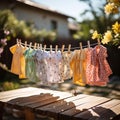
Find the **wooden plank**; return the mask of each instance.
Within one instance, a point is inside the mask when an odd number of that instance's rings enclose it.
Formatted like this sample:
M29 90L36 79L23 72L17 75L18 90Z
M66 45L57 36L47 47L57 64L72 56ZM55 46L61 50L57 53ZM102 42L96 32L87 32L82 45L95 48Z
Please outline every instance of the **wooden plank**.
M13 96L17 95L15 94L20 94L28 91L32 91L37 89L38 88L28 87L26 88L22 88L8 91L0 92L0 100Z
M35 114L30 110L32 109L27 108L24 110L25 116L25 120L35 120Z
M41 93L41 94L34 95L25 97L21 97L14 99L11 100L6 103L8 103L12 105L19 104L23 103L21 102L28 103L34 100L39 99L43 97L49 97L51 95L48 93L44 93L46 94Z
M35 91L31 90L33 91L28 91L26 92L13 95L12 95L7 98L1 99L0 101L5 102L7 102L13 99L19 98L22 97L27 97L33 95L37 95L41 93L41 91L39 90L33 90Z
M33 103L40 102L44 100L49 99L51 98L51 94L45 93L47 94L38 95L34 97L34 96L27 97L20 99L19 98L11 101L9 101L9 103L6 104L10 107L13 107L17 109L24 109L25 106ZM18 99L19 99L19 100L18 101Z
M53 98L53 96L51 95L47 96L49 95L46 96L42 98L40 97L39 99L33 100L29 102L20 103L19 105L22 106L27 106L25 105L29 106L27 105L33 105L34 103L43 102L44 100L48 100Z
M35 109L35 112L41 113L42 111L42 114L48 115L50 117L54 117L55 118L57 114L57 113L61 112L61 110L65 109L69 109L70 107L74 107L71 101L76 101L80 99L81 97L81 99L89 96L87 95L82 94L75 96L71 96L70 98L62 99L64 100L59 100L55 102L45 106L41 107ZM76 102L76 104L80 104L78 103Z
M62 98L62 99L68 97L72 96L72 94L66 92L62 92L50 90L46 90L37 88L34 89L30 88L25 89L23 88L24 89L20 89L13 91L14 90L7 92L0 93L2 94L2 98L1 96L2 99L0 101L2 101L2 103L8 103L8 100L10 104L10 100L11 100L11 104L12 103L19 101L20 101L23 106L24 101L23 98L23 97L27 97L31 95L37 95L41 93L53 93L51 94L52 98L50 100L49 97L46 98L47 100L41 102L42 104L40 105L45 105L55 101ZM27 103L27 100L31 103L29 104L33 103L36 104L36 101L32 101L32 99L33 99L35 98L31 97L31 102L27 99L25 102ZM28 106L27 109L25 106L25 115L28 117L26 114L27 113L26 110L26 108L29 113L28 108L29 110ZM12 100L10 99L14 99L16 100L13 100ZM30 110L34 110L32 109L30 108ZM22 95L21 93L22 91Z
M96 98L93 96L87 96L85 97L86 98L82 97L78 99L73 101L74 100L72 100L68 102L67 103L65 98L65 100L62 104L58 104L56 107L55 105L50 107L45 106L38 108L37 107L37 111L41 114L47 114L51 117L55 117L54 118L58 117L58 114L61 114L61 112L74 108L77 106L84 104L90 101L90 99Z
M72 96L72 94L66 93L62 93L61 95L61 92L57 92L57 94L55 93L54 92L52 96L49 100L49 98L45 100L38 102L34 102L31 104L26 105L26 107L32 108L33 109L37 107L39 107L50 104L51 103L55 102L62 99L68 98ZM59 94L58 95L58 93L59 93Z
M105 110L105 112L99 117L100 118L96 120L101 120L102 119L107 120L111 119L120 114L120 104L117 105L107 110ZM119 119L117 120L120 120L120 116ZM92 120L93 120L93 119L92 118Z
M84 111L85 111L90 108L105 102L109 101L109 99L101 97L97 97L93 96L92 100L91 98L88 98L87 102L85 99L84 103L80 104L77 106L76 106L73 108L60 113L59 116L59 118L64 120L65 119L69 119L67 118L72 119L73 119L73 116ZM81 102L81 100L78 101Z
M33 89L35 88L32 89L32 86L31 89L30 87L31 91L29 91L26 93L27 92L21 93L21 88L19 93L18 91L17 94L13 95L11 93L11 96L7 97L6 97L0 100L0 101L5 102L7 102L13 99L21 97L27 97L32 95L36 95L42 93L50 93L56 95L62 95L64 93L64 95L69 95L67 94L72 95L69 93L65 92L60 92L51 90L47 90L38 88ZM7 94L5 95L7 96ZM19 89L18 88L18 90L19 90ZM26 91L27 91L27 90L26 89ZM13 91L12 92L13 94Z
M115 106L120 104L120 100L112 100L107 102L92 108L87 110L88 111L83 111L83 112L76 115L74 117L75 120L80 119L90 119L91 117L91 120L93 119L94 120L97 118L100 118L98 117L102 116L102 113L104 116L104 112L107 116L107 111L109 114L110 112L113 117L113 113L112 115L113 112L109 109ZM119 111L120 113L120 108ZM107 120L106 118L105 120Z

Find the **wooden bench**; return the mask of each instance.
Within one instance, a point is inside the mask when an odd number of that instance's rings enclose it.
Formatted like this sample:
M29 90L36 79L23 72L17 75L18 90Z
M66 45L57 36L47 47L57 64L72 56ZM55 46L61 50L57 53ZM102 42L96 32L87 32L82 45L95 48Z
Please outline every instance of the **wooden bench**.
M8 106L11 108L22 110L24 114L25 118L25 120L33 120L35 119L35 115L38 114L45 116L51 117L57 120L89 120L87 119L94 120L120 120L120 100L114 99L110 99L102 97L93 96L89 95L81 94L74 96L70 93L51 90L42 89L40 88L29 87L27 88L23 88L9 91L3 92L0 93L0 120L2 120L4 111L4 107Z

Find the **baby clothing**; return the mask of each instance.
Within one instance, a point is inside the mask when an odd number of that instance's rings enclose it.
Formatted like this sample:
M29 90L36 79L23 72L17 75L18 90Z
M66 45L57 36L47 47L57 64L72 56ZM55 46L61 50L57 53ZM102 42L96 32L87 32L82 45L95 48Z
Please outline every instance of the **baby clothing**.
M53 83L61 83L65 80L70 78L73 77L73 83L78 85L85 86L86 84L91 85L103 86L107 84L109 81L109 75L113 73L106 59L107 55L107 50L104 46L100 45L98 45L93 48L86 48L78 50L74 50L74 52L70 52L66 51L61 53L61 51L48 51L38 50L30 48L24 47L21 45L17 44L11 47L10 46L10 50L13 55L11 68L11 72L12 72L19 75L19 78L25 78L27 77L31 82L41 81L41 84L51 85Z
M15 44L17 45L15 45L11 47L10 48L11 53L13 54L11 68L11 72L12 72L19 75L19 78L26 78L25 71L25 59L23 54L27 48L26 48L21 45Z
M48 53L48 57L46 58L47 68L47 73L48 83L59 83L63 82L62 71L61 72L62 68L62 56L60 51L54 52L56 51L49 51Z
M41 84L48 84L47 71L47 64L46 59L48 56L48 52L46 51L41 50L37 50L35 56L36 60L35 65L36 63L36 74L38 78L41 82Z
M36 71L35 60L36 62L34 55L35 57L36 50L34 49L28 48L30 49L27 49L24 53L26 64L25 69L26 73L26 77L31 81L34 82L38 81L38 79L36 75Z
M73 73L72 72L71 68L70 67L70 62L73 52L70 52L66 51L62 53L62 70L63 80L64 80L72 78Z
M70 62L70 66L73 72L73 83L83 86L87 85L86 84L86 77L85 73L86 63L86 52L87 48L80 50L75 50L73 54L72 58Z
M104 46L100 45L98 45L94 47L91 53L91 66L89 70L91 74L89 74L89 78L90 77L88 81L88 84L93 85L103 86L107 84L109 81L108 77L109 77L110 74L112 74L112 71L106 59L107 55L107 50Z

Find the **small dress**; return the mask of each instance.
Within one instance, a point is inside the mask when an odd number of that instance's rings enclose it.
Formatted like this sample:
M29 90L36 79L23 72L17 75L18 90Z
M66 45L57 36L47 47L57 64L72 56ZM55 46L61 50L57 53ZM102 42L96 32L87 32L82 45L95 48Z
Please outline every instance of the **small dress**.
M73 83L83 86L87 85L86 84L86 73L85 72L86 68L85 70L86 66L86 52L87 48L80 50L75 50L73 54L72 58L70 62L70 66L73 72Z
M10 48L11 53L13 54L11 68L11 72L15 73L15 74L19 75L19 77L20 79L25 78L26 78L25 71L25 58L23 54L27 48L22 46L23 45L19 45L17 44L11 47Z
M107 55L107 50L104 46L100 45L98 45L94 47L91 53L91 68L89 68L90 75L90 79L88 80L88 84L93 85L101 86L105 86L109 81L109 75L113 74L112 73L112 71L106 59Z
M66 51L62 53L62 68L63 80L66 80L72 78L73 74L71 69L70 66L70 62L73 52L70 52Z
M47 71L47 64L46 59L48 56L48 52L46 51L41 50L37 50L35 56L36 60L35 65L36 63L36 74L39 80L40 82L41 80L41 84L48 84Z
M25 69L26 73L26 77L31 81L34 82L38 81L38 79L36 75L36 71L35 60L36 62L34 55L35 57L36 50L31 48L30 48L28 49L24 52L24 53L26 64Z
M62 70L61 72L62 66L62 56L60 51L54 52L56 51L49 51L48 54L49 52L47 59L46 57L47 70L47 74L48 82L49 84L54 83L59 83L63 82L62 75Z

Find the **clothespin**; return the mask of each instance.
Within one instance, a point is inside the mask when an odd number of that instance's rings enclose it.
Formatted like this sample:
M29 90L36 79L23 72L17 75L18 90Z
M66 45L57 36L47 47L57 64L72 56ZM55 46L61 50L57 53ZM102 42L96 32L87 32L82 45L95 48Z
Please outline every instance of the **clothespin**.
M101 39L97 39L98 45L101 45L100 40Z
M68 53L70 53L71 45L70 43L68 46Z
M82 42L80 42L80 48L82 51Z
M30 49L32 46L32 42L30 42L29 47Z
M39 42L37 45L37 49L39 49Z
M34 49L36 49L36 47L37 43L34 43Z
M55 51L57 54L58 49L58 45L56 45L55 47Z
M17 37L16 42L16 43L19 47L19 39Z
M25 41L25 42L24 45L25 43L25 48L27 48L27 41Z
M44 45L43 51L47 50L46 49L46 45Z
M87 41L88 47L89 49L90 47L90 41Z
M21 39L19 39L19 44L21 47Z
M50 45L50 54L52 51L52 45Z
M61 53L62 52L63 53L65 45L62 45Z
M40 50L42 50L42 44L40 44Z

